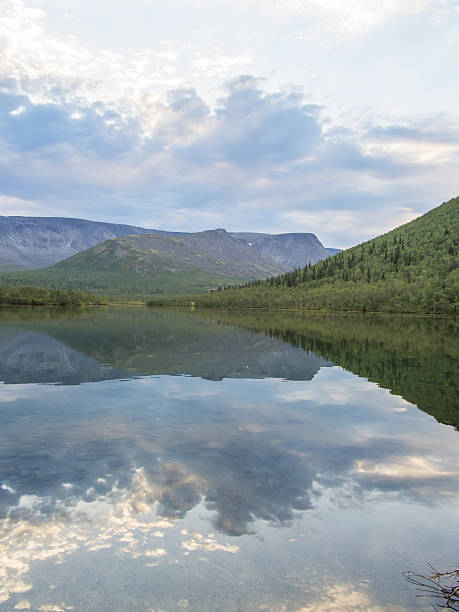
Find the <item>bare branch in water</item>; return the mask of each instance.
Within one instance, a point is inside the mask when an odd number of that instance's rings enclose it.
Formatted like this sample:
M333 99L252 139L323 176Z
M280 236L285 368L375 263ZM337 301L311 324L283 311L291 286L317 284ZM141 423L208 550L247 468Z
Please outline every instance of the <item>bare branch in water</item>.
M401 573L409 583L416 585L418 593L417 592L416 597L430 598L435 608L439 608L459 611L459 568L457 567L449 571L440 572L428 563L432 573L426 576L409 570Z

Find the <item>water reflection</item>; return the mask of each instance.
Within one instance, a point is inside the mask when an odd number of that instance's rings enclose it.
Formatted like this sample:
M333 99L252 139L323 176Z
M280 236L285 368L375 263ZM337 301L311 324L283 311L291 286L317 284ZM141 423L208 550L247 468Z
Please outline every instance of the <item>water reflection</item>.
M387 577L396 558L395 578L419 559L455 563L449 556L458 546L459 472L457 434L452 427L441 426L411 403L318 357L276 339L183 313L101 311L71 319L48 316L20 321L16 315L2 323L2 374L15 384L0 384L0 600L11 609L26 602L40 609L143 609L216 609L216 592L224 594L217 604L224 609L350 609L411 609L397 588L387 589ZM111 567L93 601L82 583L71 577ZM57 349L72 353L60 370ZM137 577L130 596L126 575ZM65 385L34 384L30 381L50 382L54 378ZM58 583L45 597L42 585ZM157 375L135 378L146 371ZM105 596L108 586L117 596ZM33 355L42 356L38 366Z
M32 382L59 382L67 384L154 374L186 374L213 380L225 378L284 378L290 380L310 380L321 368L333 363L366 378L414 403L443 423L459 427L459 338L457 320L410 317L250 312L200 310L184 312L120 308L66 313L60 311L17 309L0 309L0 380L9 383Z
M383 315L339 314L259 312L254 314L249 312L223 311L215 312L204 310L195 311L194 315L223 324L261 332L309 352L310 351L378 384L403 397L435 417L437 421L459 428L459 321L452 318L436 318Z
M97 310L75 313L67 319L61 312L33 311L27 318L23 310L0 310L0 380L6 383L37 382L52 382L70 384L151 374L185 374L213 380L228 378L258 378L273 377L294 380L310 380L320 368L329 365L325 360L262 333L216 325L211 321L196 319L186 313L132 309Z
M431 420L404 401L335 368L328 368L318 377L313 390L301 382L293 383L292 397L281 380L245 381L241 400L241 381L228 380L218 383L196 379L164 377L137 381L99 383L96 398L91 383L77 388L27 385L12 387L14 393L2 403L1 472L5 478L2 494L2 559L14 559L9 568L9 590L25 588L24 578L34 560L62 561L78 550L89 552L108 550L149 563L163 563L177 546L183 555L192 551L238 553L239 545L222 537L180 528L178 522L203 502L216 531L231 536L254 533L259 520L286 526L303 510L320 510L326 500L337 508L362 507L392 500L421 504L456 507L459 479L456 433L445 428L442 437L431 439ZM167 530L174 532L171 544L167 537ZM16 419L7 422L13 412Z

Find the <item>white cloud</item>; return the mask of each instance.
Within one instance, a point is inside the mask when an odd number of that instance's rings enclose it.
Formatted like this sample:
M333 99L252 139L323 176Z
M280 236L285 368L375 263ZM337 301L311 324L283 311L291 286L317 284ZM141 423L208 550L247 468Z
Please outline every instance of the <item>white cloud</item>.
M230 57L226 56L218 57L209 57L201 56L195 60L194 65L195 70L205 74L208 77L221 77L226 78L231 69L235 69L240 70L251 63L251 58L247 56L237 57Z
M45 28L47 15L44 11L31 8L22 0L7 0L0 19L0 36L2 40L2 53L0 61L0 73L3 78L18 81L33 103L41 103L85 100L87 104L100 101L113 105L121 114L137 115L139 103L145 95L158 100L159 94L172 87L177 87L185 81L179 77L170 77L176 70L170 63L180 58L176 50L146 49L135 51L127 55L111 49L89 49L77 36L57 37L49 36Z
M0 570L0 603L8 601L13 594L28 592L34 587L26 578L34 562L48 560L62 562L71 554L81 549L91 552L123 544L121 551L133 558L141 556L160 556L166 553L163 549L145 550L145 542L148 535L158 536L158 529L174 528L175 522L150 519L158 491L148 481L142 469L135 470L130 489L121 489L115 486L106 494L89 503L82 500L66 502L56 500L57 512L48 516L42 509L50 500L33 495L22 495L16 507L10 508L10 516L0 520L0 558L2 562Z
M219 225L234 230L316 232L327 246L348 246L415 217L459 190L456 168L459 161L457 109L454 104L457 83L451 34L456 31L458 15L451 0L439 3L427 0L318 0L235 4L225 0L217 8L207 0L186 3L176 0L159 9L153 3L137 0L127 9L123 2L102 1L91 7L91 20L87 18L88 3L71 2L65 17L60 2L48 0L35 9L31 0L5 0L0 20L0 94L10 97L0 131L1 213L56 215L78 216L191 231ZM428 30L429 48L417 47ZM240 77L240 72L249 72L264 78ZM327 51L318 44L325 38L331 42ZM431 33L433 17L440 19ZM309 104L312 97L324 104ZM179 9L183 20L174 19Z
M343 31L353 34L366 32L380 26L390 19L398 15L411 15L422 12L433 0L296 0L297 10L309 10L314 6L321 11L331 28L338 31Z
M366 234L369 238L377 236L414 219L420 214L408 207L401 206L395 207L385 206L383 218L379 206L372 210L366 210L363 216L360 210L344 209L327 209L314 212L295 210L279 213L280 228L296 227L296 231L309 232L308 228L315 227L321 227L320 235L326 235L335 248L346 248L347 243L340 243L344 236L351 234Z
M44 206L38 202L0 194L0 215L6 215L31 216L43 214Z

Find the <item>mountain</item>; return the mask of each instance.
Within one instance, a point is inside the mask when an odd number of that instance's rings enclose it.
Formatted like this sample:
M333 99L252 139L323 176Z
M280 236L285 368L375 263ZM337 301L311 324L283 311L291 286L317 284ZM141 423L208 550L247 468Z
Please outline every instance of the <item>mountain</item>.
M418 218L381 236L356 246L317 263L267 280L255 282L241 289L234 289L194 298L198 305L236 307L270 307L341 310L433 313L456 314L458 307L459 285L458 254L459 248L459 197L446 202Z
M128 235L161 234L172 236L182 236L187 234L180 232L170 232L127 225L89 221L81 219L50 217L17 217L0 216L0 270L38 269L46 268L104 241ZM248 233L235 233L231 235L250 248L253 253L247 255L256 262L260 257L274 265L281 272L315 262L330 255L336 249L327 249L322 245L314 234L281 234L277 235Z
M260 233L232 233L232 235L265 258L273 261L280 265L285 271L304 266L310 263L313 264L339 251L336 249L325 248L315 235L311 233L290 233L273 235Z
M81 269L111 272L123 271L140 276L165 273L178 275L193 268L230 279L255 279L268 276L283 270L283 266L272 264L269 259L265 259L247 245L233 237L223 229L217 229L179 235L159 234L147 234L135 236L127 236L106 241L57 264L53 268L71 271Z
M168 232L132 226L65 218L0 217L0 282L9 285L29 285L57 289L73 289L112 295L144 296L159 293L184 293L269 277L327 257L333 249L326 249L314 234L283 234L229 233L222 229L193 233Z
M45 268L105 240L130 234L132 235L150 233L159 231L139 227L69 218L47 217L0 216L0 270Z
M119 296L124 295L139 296L160 293L186 293L253 279L265 278L282 272L286 268L265 259L247 245L221 229L178 235L165 234L143 234L107 240L75 255L45 270L23 271L0 275L0 281L11 284L31 285L65 289L70 288L92 292Z

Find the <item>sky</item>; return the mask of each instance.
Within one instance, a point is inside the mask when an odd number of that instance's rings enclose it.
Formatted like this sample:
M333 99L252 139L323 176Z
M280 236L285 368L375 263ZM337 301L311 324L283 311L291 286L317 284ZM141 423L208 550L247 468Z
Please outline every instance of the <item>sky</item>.
M314 232L326 247L346 248L411 220L459 193L459 0L198 0L97 0L0 0L0 215L79 217L177 231L198 231L220 227L229 231L288 232Z

